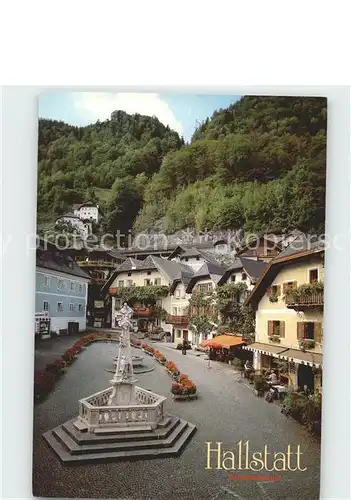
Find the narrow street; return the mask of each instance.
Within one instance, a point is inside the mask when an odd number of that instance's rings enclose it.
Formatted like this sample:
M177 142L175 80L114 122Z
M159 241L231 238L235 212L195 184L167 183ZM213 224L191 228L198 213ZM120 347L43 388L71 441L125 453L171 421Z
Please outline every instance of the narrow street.
M41 437L43 432L76 415L79 399L109 386L110 374L104 370L110 368L118 349L115 343L95 343L88 347L69 368L47 400L35 407L34 464L33 495L44 497L97 497L142 500L154 499L189 500L236 498L244 500L287 500L294 497L303 500L316 500L319 496L319 477L320 447L318 441L309 435L307 431L298 424L282 415L278 406L255 397L252 391L239 380L239 375L228 366L213 362L209 370L203 356L198 357L192 354L184 355L163 343L151 343L172 361L198 385L198 399L193 401L173 401L170 394L171 380L164 367L155 362L153 358L145 355L145 364L155 364L155 370L138 376L138 385L168 397L165 409L195 424L198 429L180 457L147 461L89 465L70 468L63 467ZM249 440L251 451L263 451L265 445L273 452L285 451L289 444L295 447L300 443L302 454L302 466L308 469L303 472L282 472L280 481L266 482L230 480L228 470L206 470L206 442L212 442L213 446L220 441L224 450L235 450L239 440Z

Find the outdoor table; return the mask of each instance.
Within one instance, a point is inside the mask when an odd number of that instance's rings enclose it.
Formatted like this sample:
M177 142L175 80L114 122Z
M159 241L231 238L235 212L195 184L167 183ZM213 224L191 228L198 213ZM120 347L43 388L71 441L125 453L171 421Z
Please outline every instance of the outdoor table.
M276 390L278 392L279 398L280 399L282 398L284 394L288 392L288 387L283 385L273 385L272 388Z

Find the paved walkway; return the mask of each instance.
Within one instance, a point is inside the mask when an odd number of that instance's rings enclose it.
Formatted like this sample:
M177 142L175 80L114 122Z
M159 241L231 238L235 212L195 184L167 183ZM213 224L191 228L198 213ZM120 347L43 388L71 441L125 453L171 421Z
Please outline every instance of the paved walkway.
M70 468L62 466L42 438L42 433L77 414L78 399L108 387L111 375L104 370L112 365L112 359L116 356L118 347L112 343L95 343L88 347L69 368L53 392L45 402L35 407L34 463L34 495L39 497L112 498L123 500L218 500L233 498L244 500L317 500L319 496L319 479L320 447L318 441L309 435L303 427L282 415L278 406L267 403L258 398L238 381L238 375L228 366L213 362L209 370L203 357L183 354L158 342L157 347L198 385L199 399L190 402L173 401L170 397L171 380L163 367L147 356L146 362L155 364L155 370L138 376L138 385L168 397L164 409L197 425L197 432L180 457L147 461L88 465ZM269 451L287 451L287 446L300 444L303 454L302 465L308 469L304 472L284 472L279 482L231 481L226 470L206 470L206 442L222 442L223 449L235 451L237 442L249 440L251 451L262 451L267 444Z

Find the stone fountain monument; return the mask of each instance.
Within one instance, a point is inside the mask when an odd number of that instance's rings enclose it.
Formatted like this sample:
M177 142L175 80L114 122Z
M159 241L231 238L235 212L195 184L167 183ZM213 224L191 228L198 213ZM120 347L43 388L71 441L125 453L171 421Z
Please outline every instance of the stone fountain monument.
M134 385L137 381L134 376L130 336L132 326L131 319L134 311L124 303L119 324L122 329L116 368L110 387L80 400L78 416L45 433L43 437L63 463L74 464L85 462L95 462L159 458L179 455L196 430L195 426L175 416L164 413L164 403L167 398Z

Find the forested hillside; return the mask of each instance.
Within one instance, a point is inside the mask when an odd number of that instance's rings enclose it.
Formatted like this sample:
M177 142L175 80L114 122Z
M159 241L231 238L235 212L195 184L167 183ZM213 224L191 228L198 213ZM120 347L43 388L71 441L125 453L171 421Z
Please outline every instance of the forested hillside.
M160 171L153 176L144 193L144 205L135 225L137 231L152 227L154 221L163 217L165 229L170 232L189 226L200 230L244 227L248 231L267 230L279 228L297 228L308 231L322 231L324 226L327 101L323 98L245 97L227 109L218 111L195 131L191 144L169 154L164 158Z
M245 97L227 109L217 111L196 130L190 144L186 146L177 133L164 126L154 117L127 114L121 111L114 112L110 120L85 127L73 127L60 122L39 120L39 176L38 209L39 221L52 220L67 210L71 204L98 197L104 213L104 229L110 232L121 229L151 230L157 225L169 233L189 226L201 230L244 228L248 231L297 228L307 231L322 231L324 224L327 102L323 98Z
M169 152L179 149L183 143L177 133L160 123L157 118L138 115L130 115L121 111L115 111L109 120L84 127L74 127L61 122L39 119L39 171L38 194L38 222L52 221L69 209L72 204L90 200L95 201L97 195L101 194L102 208L105 214L105 223L107 228L121 225L130 228L140 208L145 187L154 172L159 171L163 157Z

